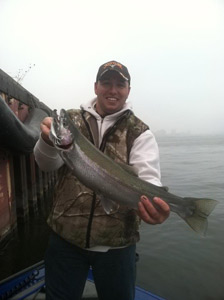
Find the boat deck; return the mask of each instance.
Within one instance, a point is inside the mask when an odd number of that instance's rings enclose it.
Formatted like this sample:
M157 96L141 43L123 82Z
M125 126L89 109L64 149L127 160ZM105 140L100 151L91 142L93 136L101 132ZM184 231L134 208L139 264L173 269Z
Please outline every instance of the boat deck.
M36 299L41 300L45 299L45 271L44 264L45 263L41 262L37 264L16 274L15 274L4 280L0 282L0 300L10 299L15 300L21 300L23 299L28 300L32 300ZM96 290L91 269L90 269L84 291L82 299L89 300L96 300L98 299ZM166 300L145 290L141 288L136 286L135 290L136 294L135 296L135 300Z

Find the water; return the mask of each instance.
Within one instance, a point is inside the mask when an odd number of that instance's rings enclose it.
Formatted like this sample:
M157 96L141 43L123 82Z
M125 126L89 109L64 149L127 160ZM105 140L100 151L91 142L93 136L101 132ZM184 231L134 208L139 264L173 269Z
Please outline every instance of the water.
M138 264L137 284L142 287L168 300L224 300L224 286L223 282L224 272L224 240L223 236L224 226L224 144L224 136L202 137L180 137L156 137L159 143L163 184L169 187L171 192L181 196L203 197L217 199L219 203L209 218L209 225L206 237L202 237L192 231L186 223L173 213L164 224L154 226L142 223L141 230L141 240L138 244L137 250L140 255L140 260ZM46 223L46 209L41 208L40 213L25 226L21 226L17 235L9 244L0 250L0 280L22 269L43 259L44 252L49 232Z
M138 284L147 289L169 300L219 300L224 299L224 286L223 282L224 272L224 241L223 236L224 224L224 137L219 136L207 137L194 137L190 136L186 137L167 137L157 137L159 143L162 175L162 181L164 185L169 187L171 192L181 196L188 196L212 198L220 201L209 218L209 225L206 237L202 237L192 231L184 221L179 218L176 214L172 213L169 219L161 225L153 226L142 224L141 231L141 240L137 247L140 254L140 259L138 267Z

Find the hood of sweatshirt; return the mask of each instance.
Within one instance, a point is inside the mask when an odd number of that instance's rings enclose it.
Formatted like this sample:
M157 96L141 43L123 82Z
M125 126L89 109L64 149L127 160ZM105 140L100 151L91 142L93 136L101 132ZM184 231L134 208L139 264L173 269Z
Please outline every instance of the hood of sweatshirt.
M119 111L113 114L107 115L105 117L101 117L96 111L95 109L95 105L97 100L97 98L95 98L90 101L86 103L81 105L80 108L83 109L93 115L96 119L98 127L98 129L99 137L98 135L99 145L100 145L102 141L104 135L108 128L112 127L116 121L125 111L129 110L133 111L132 106L130 102L126 102L123 108Z

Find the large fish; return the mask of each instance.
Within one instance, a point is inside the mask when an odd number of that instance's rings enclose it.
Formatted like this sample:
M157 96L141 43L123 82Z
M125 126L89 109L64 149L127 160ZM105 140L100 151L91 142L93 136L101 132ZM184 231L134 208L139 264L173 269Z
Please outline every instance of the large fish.
M50 137L54 145L58 150L65 163L72 171L75 176L85 185L99 195L105 211L109 214L116 206L121 205L136 209L141 196L145 195L150 199L156 196L161 198L170 206L170 210L176 213L187 222L190 227L197 232L204 235L207 228L207 218L214 208L218 201L210 199L189 197L183 198L170 193L165 189L144 181L139 178L130 169L130 165L128 168L115 162L95 147L87 138L83 136L79 130L74 124L66 111L62 109L59 117L55 111L53 114L53 121L51 126Z

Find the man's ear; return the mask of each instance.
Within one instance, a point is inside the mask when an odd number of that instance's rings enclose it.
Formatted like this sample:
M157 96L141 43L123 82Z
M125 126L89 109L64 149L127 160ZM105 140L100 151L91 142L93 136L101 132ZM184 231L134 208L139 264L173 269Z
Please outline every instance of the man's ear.
M94 85L94 89L96 96L97 94L97 82L95 82Z

